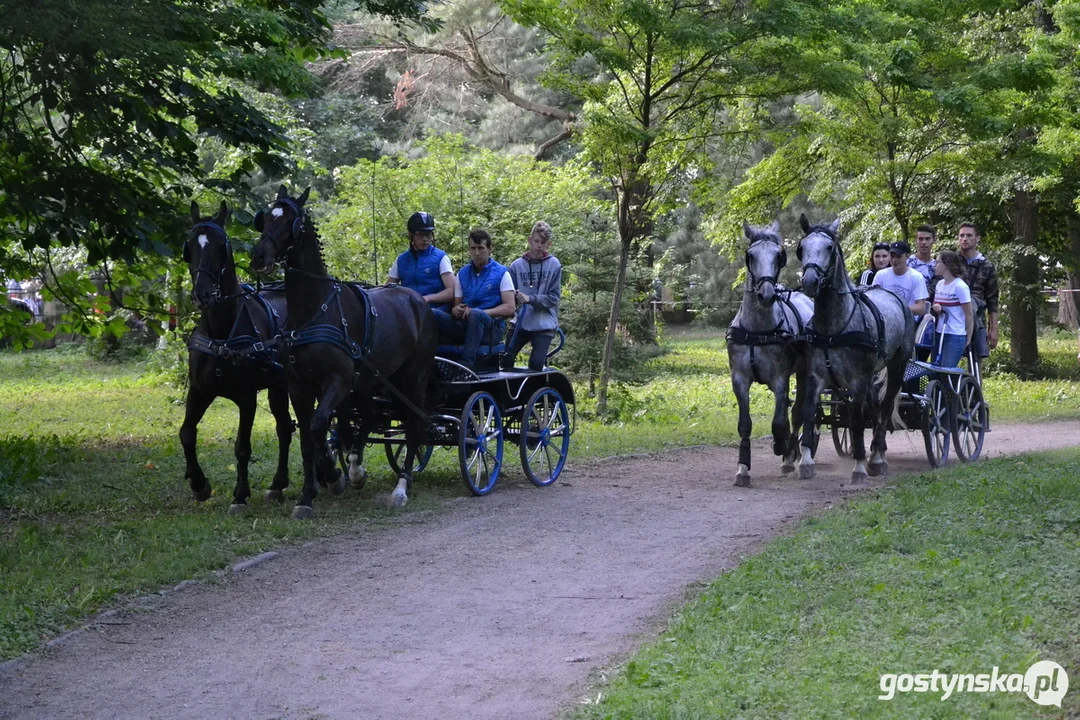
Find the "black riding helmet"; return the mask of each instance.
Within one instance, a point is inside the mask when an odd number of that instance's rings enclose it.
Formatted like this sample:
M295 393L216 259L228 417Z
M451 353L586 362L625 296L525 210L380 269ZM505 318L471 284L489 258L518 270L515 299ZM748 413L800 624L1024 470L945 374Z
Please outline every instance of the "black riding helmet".
M407 220L407 229L409 233L420 232L434 232L435 228L435 220L432 215L426 212L416 212Z

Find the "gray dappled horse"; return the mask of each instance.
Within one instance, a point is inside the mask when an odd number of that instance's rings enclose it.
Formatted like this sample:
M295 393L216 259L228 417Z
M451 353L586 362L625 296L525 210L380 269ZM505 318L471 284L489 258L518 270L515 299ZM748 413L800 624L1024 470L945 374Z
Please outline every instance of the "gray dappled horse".
M434 368L437 334L431 308L419 293L400 285L368 290L355 283L346 283L328 275L315 225L304 208L310 188L297 198L291 198L283 184L270 208L255 215L255 228L262 234L251 254L251 270L264 274L283 264L288 312L278 359L286 369L290 399L297 417L304 465L304 486L293 513L293 519L312 518L316 479L325 480L333 494L343 492L345 485L329 451L327 435L332 414L339 412L339 432L347 431L349 422L340 422L340 413L357 413L361 428L359 439L343 439L343 447L349 448L349 478L361 477L362 449L374 418L373 393L383 386L396 396L406 432L406 455L392 499L396 507L405 505L419 446L426 440L427 422L425 411L428 384Z
M827 387L846 391L851 401L851 431L852 453L855 463L851 478L853 482L865 480L867 475L864 429L872 423L873 431L869 475L876 476L886 472L886 433L890 417L898 419L896 409L905 368L914 348L914 320L908 307L897 295L881 287L855 288L848 275L838 235L839 219L828 225L811 225L805 215L800 215L800 223L805 235L799 244L798 257L802 265L802 290L815 300L813 327L808 340L808 387L803 406L802 464L799 471L803 478L814 477L814 462L812 458L813 427L820 393ZM880 394L874 391L874 377L883 370L888 373Z
M192 278L192 299L202 315L189 340L189 380L184 421L179 434L186 462L185 475L195 498L203 502L211 496L211 487L196 457L197 426L215 398L224 397L238 405L240 419L234 448L237 475L230 514L245 510L250 493L248 470L251 453L251 435L258 391L267 389L270 408L275 419L279 448L277 469L270 489L266 491L266 499L281 499L282 491L289 485L288 458L292 432L286 376L269 347L286 315L285 293L244 289L239 285L231 246L224 228L229 211L223 201L215 217L201 217L198 205L194 200L191 204L192 228L182 250Z
M735 479L735 486L748 487L750 483L749 471L751 466L750 437L752 426L749 403L750 386L755 382L766 385L774 393L775 403L772 430L774 455L783 456L781 471L787 473L794 471L798 445L798 430L802 421L803 394L805 390L805 356L797 346L796 337L803 334L813 315L813 302L803 294L777 287L779 273L786 263L786 251L779 233L779 225L777 221L762 229L744 223L744 233L750 244L745 254L746 278L742 304L727 333L727 349L731 371L732 387L737 399L739 412L738 430L740 435L739 464ZM796 397L789 424L788 415L790 376L796 373Z

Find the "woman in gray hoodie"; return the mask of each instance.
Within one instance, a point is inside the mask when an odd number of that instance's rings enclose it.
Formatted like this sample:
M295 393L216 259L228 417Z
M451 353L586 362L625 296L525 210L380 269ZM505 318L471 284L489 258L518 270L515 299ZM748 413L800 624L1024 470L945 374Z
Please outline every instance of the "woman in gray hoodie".
M561 297L562 267L558 259L549 253L552 231L548 223L539 220L533 227L528 240L528 251L510 265L509 270L515 289L515 299L518 306L517 326L503 360L503 369L510 369L517 355L527 342L532 344L528 365L531 370L540 371L545 367L548 351L558 325L558 307Z

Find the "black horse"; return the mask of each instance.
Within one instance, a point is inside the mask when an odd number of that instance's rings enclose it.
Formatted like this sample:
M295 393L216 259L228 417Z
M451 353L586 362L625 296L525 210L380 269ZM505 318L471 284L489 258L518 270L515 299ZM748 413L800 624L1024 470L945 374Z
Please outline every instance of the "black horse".
M230 513L243 511L249 496L248 465L251 454L250 436L255 415L258 391L267 388L270 407L275 418L279 447L278 466L266 498L281 499L283 489L288 486L288 456L293 426L289 411L287 379L283 370L274 360L269 346L287 312L283 291L258 293L238 283L232 250L224 227L229 214L223 201L215 218L201 217L198 204L191 202L192 229L184 244L183 255L192 277L194 303L203 313L189 340L189 382L185 418L179 435L187 461L185 475L197 500L204 501L211 496L211 487L196 457L197 425L215 398L226 397L238 406L240 421L234 448L237 465L237 478Z
M340 416L355 412L360 430L358 440L342 439L342 447L361 449L375 414L373 406L374 394L384 388L392 395L406 429L406 457L393 498L397 506L405 505L414 461L426 439L427 421L425 410L428 383L434 367L437 333L432 311L420 294L401 285L367 290L357 284L343 283L327 274L315 225L304 210L310 188L297 198L290 198L284 184L270 209L256 214L255 227L262 235L252 254L252 269L264 274L283 264L289 316L278 352L289 378L289 392L300 430L304 467L304 488L292 517L299 519L312 517L316 477L324 479L340 475L328 450L327 435L332 415L339 413L339 432L346 431L350 423ZM332 491L341 492L345 483L344 478L328 483Z

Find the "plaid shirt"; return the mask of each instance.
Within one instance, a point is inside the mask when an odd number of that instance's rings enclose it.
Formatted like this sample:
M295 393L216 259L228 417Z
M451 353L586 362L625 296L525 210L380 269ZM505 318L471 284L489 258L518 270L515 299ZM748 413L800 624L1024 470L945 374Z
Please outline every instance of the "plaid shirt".
M984 257L980 252L975 257L967 260L967 270L964 279L971 291L973 298L977 298L985 304L987 310L992 313L998 313L999 291L995 268L991 262Z

